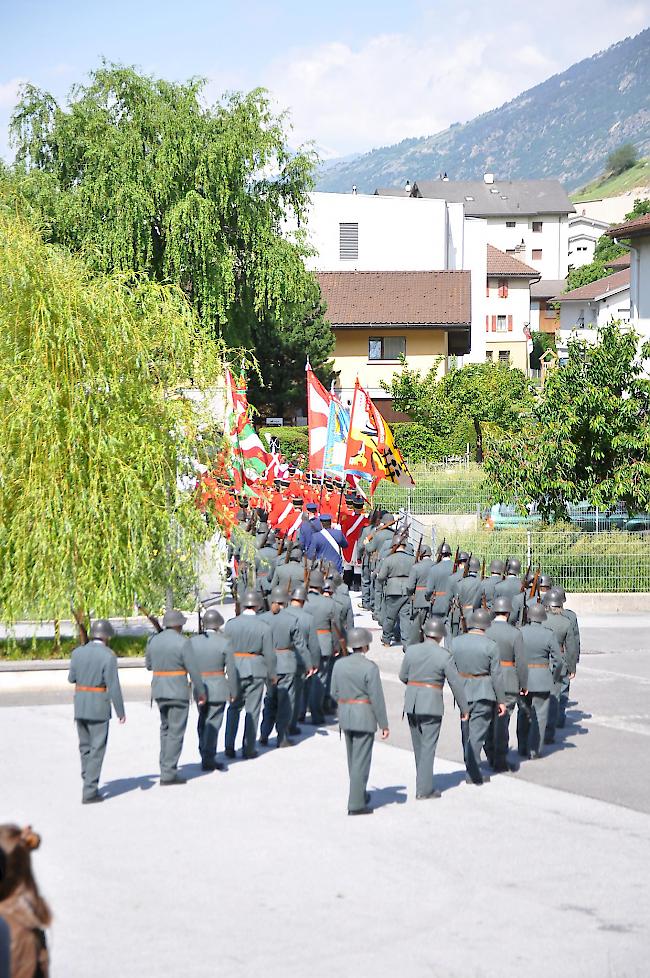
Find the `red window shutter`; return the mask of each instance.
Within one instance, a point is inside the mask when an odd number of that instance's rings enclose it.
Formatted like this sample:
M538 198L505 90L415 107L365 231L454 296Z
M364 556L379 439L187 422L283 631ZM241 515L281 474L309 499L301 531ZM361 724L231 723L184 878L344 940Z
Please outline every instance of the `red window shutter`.
M513 319L512 315L508 315L507 320L507 328L510 333L513 329Z
M489 316L490 315L486 314L486 332L489 332Z
M503 285L503 298L507 298L508 296L508 285L507 280L504 280Z
M502 279L498 281L498 294L500 298L507 298L508 294L508 287L507 280Z
M490 281L486 282L486 298L489 298L490 296L490 289L489 282Z
M491 330L496 333L497 323L497 319L496 315L492 315L491 320Z

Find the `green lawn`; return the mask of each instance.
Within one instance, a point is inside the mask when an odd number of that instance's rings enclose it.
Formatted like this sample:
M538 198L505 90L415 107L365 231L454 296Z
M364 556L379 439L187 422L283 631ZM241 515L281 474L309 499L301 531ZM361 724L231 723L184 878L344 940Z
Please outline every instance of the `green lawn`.
M15 661L36 659L41 660L53 660L69 658L72 651L78 644L78 640L71 638L64 638L58 648L51 639L0 640L0 661L7 660ZM139 637L128 637L123 636L112 639L111 647L118 657L139 657L144 655L147 638L143 636Z
M642 158L633 167L614 177L604 174L589 184L569 195L574 204L596 198L619 195L638 186L646 185L650 187L650 158Z

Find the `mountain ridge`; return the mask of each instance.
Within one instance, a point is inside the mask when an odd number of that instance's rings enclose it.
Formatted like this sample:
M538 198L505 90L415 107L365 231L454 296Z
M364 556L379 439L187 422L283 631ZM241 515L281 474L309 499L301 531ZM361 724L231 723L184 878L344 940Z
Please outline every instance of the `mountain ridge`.
M493 171L502 179L557 178L574 190L602 173L607 156L623 142L633 141L642 156L650 151L650 27L638 34L618 42L556 74L500 106L463 123L457 123L431 136L407 138L393 145L376 148L350 161L328 161L327 169L317 175L317 190L348 191L354 183L360 192L371 192L378 187L404 184L405 180L432 179L446 171L451 179L479 179L485 171Z

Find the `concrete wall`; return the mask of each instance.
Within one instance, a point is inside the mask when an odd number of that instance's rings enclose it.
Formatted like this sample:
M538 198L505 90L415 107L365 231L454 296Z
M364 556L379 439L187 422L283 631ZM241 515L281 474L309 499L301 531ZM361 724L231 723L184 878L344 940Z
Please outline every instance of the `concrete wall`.
M568 268L569 229L568 216L562 215L541 215L537 217L491 217L487 219L488 229L488 241L503 252L519 247L524 240L524 248L514 256L537 270L543 279L560 279L566 276ZM532 232L533 221L542 221L542 231ZM533 259L532 255L533 249L542 249L542 260ZM514 221L515 226L509 229L505 223Z
M623 222L627 213L631 212L636 199L650 197L650 187L639 187L615 197L597 198L587 201L574 204L578 215L582 215L611 224L618 224Z

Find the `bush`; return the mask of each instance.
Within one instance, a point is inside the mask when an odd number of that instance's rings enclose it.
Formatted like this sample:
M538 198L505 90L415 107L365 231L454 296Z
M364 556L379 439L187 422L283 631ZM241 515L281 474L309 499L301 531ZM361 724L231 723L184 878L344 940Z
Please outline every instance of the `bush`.
M274 427L260 427L259 432L265 445L269 446L266 436L276 437L279 441L281 453L287 461L292 463L301 462L301 467L305 467L309 453L308 427L301 426L292 427L284 426Z
M608 156L607 163L607 169L611 174L615 176L634 166L638 158L638 151L632 142L626 142Z
M73 649L79 645L77 638L62 638L59 646L55 645L53 639L22 639L18 640L9 638L0 641L0 661L9 660L13 661L32 660L56 660L69 658ZM118 636L111 640L111 646L117 657L143 657L148 636Z
M418 422L399 422L393 425L393 430L398 448L409 463L425 462L438 462L449 456L465 455L468 442L473 449L476 441L475 430L470 421L459 423L449 436L441 436L432 431L430 427Z

